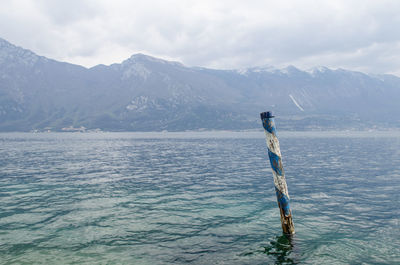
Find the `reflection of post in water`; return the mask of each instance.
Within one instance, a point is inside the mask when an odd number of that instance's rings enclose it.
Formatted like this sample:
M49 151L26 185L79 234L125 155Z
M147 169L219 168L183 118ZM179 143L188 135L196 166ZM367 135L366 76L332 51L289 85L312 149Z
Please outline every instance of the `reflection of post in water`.
M264 112L260 114L262 122L265 132L269 158L272 170L275 188L278 204L280 211L282 229L285 234L295 234L294 225L292 219L292 214L289 202L290 200L284 172L283 168L279 143L276 133L275 125L273 116L271 112Z
M275 256L276 260L275 264L295 264L297 263L291 256L292 250L293 248L292 237L291 235L287 235L283 234L285 235L278 236L274 238L276 239L271 241L269 246L264 247L264 253L270 256Z

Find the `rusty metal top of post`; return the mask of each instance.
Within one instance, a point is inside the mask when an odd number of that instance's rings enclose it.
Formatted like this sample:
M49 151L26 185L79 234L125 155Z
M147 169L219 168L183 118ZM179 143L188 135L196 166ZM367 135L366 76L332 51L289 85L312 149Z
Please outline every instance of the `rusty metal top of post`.
M268 112L264 112L260 113L261 119L262 120L264 129L270 133L276 135L276 131L274 121L274 116L273 116L271 111L266 111Z
M272 112L268 111L266 112L264 112L260 113L261 119L271 118L276 117L272 115Z

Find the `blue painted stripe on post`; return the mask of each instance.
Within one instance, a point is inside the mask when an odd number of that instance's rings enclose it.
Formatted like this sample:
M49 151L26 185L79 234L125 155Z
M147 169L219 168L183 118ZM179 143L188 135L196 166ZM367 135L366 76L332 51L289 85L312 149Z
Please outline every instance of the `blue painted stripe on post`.
M268 132L272 134L276 134L276 132L274 124L274 119L272 118L266 118L262 120L264 129L268 131Z
M275 188L276 193L278 204L279 202L280 208L282 208L284 212L285 217L290 215L290 211L289 198L280 191L279 190L276 186Z
M279 156L272 152L268 149L268 153L270 161L271 166L274 171L279 175L282 176L282 168L281 158Z

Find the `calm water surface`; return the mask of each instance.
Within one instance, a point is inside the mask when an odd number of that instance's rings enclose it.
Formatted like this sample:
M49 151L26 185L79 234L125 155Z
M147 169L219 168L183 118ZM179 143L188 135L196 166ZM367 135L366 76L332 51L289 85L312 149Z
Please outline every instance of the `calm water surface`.
M354 133L280 133L279 136L297 234L291 240L282 235L279 216L263 132L215 132L189 133L164 133L22 134L18 133L0 134L0 264L273 264L400 264L400 191L400 132L374 133L370 132Z

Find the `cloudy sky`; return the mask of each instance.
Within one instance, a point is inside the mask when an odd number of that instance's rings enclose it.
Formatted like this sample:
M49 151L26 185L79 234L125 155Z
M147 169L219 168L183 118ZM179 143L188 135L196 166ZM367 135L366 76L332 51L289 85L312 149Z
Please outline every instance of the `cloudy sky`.
M369 1L335 0L253 0L246 1L226 0L139 0L7 0L3 0L0 9L0 36L14 44L31 50L40 55L89 67L102 63L107 64L120 62L138 52L166 59L179 61L189 66L199 66L223 69L245 68L251 66L270 65L281 68L291 64L304 70L316 66L326 66L332 68L342 68L372 73L389 73L400 75L400 1L373 0Z

